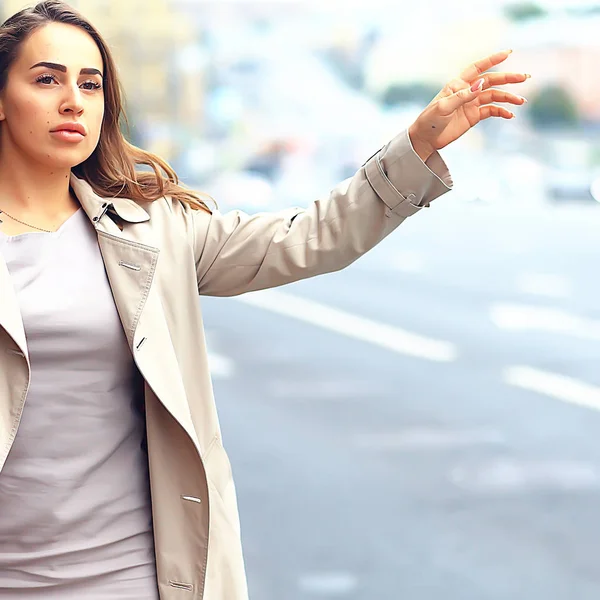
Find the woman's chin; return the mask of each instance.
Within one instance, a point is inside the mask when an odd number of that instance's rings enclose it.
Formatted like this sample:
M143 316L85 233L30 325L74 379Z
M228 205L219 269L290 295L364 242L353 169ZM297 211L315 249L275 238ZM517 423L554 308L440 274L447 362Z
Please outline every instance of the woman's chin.
M78 165L84 162L88 159L91 153L61 151L55 151L53 153L49 152L45 154L42 161L45 166L57 170L63 171L69 170Z

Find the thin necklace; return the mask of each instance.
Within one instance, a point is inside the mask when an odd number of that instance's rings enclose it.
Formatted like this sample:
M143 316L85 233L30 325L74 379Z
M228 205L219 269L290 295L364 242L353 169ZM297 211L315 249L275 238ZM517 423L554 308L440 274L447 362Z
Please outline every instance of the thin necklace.
M0 210L0 215L5 214L12 220L42 232L53 233L53 231L48 230L37 227L25 222L18 219L17 219L5 211L1 209ZM3 221L0 217L0 224L4 222Z

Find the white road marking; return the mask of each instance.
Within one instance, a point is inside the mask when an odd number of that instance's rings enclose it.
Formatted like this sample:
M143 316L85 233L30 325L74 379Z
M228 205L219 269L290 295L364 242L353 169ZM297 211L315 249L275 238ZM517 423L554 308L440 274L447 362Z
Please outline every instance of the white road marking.
M354 592L358 586L358 581L356 577L350 573L340 572L333 572L329 573L321 573L307 574L301 577L298 582L298 587L303 591L316 596L327 597L340 597Z
M492 459L471 464L457 465L448 474L449 481L459 488L478 493L520 493L540 490L563 491L571 492L576 491L597 490L600 486L600 471L597 465L589 462L566 460L530 460L508 459Z
M539 306L516 304L493 304L490 309L490 316L493 323L500 328L510 330L532 330L559 333L585 339L600 340L600 321L590 319L586 319L568 312L543 306Z
M210 372L213 378L219 378L226 379L230 378L234 375L235 369L233 361L228 357L212 352L208 352L208 360Z
M572 291L570 282L563 276L555 274L531 273L525 273L520 275L517 281L517 287L520 292L536 295L558 298L563 298L571 296Z
M511 385L555 398L564 402L600 411L600 388L573 378L554 373L536 369L528 366L512 366L504 370L504 381Z
M311 324L358 340L370 343L391 351L432 361L447 362L456 360L458 354L457 347L452 343L425 337L399 328L365 318L310 300L287 293L273 290L265 290L235 297L238 301Z
M355 444L361 448L377 450L431 450L457 448L478 445L493 445L505 443L505 439L499 432L483 430L450 430L430 428L415 428L394 432L367 434L361 434L355 437Z

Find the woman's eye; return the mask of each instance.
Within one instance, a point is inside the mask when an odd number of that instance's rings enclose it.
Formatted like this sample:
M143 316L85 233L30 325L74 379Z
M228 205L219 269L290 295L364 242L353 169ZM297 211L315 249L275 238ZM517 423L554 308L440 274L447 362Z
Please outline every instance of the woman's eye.
M91 90L96 90L101 89L102 86L98 83L94 81L87 81L82 84L84 86L89 86L84 89Z
M53 75L49 74L44 74L46 75L42 75L36 79L37 82L46 84L50 84L57 80L55 78Z
M46 85L50 85L53 83L58 83L56 77L52 74L45 74L40 76L36 80L37 82ZM82 88L89 91L102 89L102 84L92 80L89 80L81 84Z

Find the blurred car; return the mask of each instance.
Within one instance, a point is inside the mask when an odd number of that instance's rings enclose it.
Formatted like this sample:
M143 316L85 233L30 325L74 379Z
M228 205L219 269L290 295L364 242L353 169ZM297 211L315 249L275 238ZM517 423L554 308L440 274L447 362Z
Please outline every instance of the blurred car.
M594 141L569 132L561 134L557 133L544 140L543 153L545 158L544 189L549 200L556 201L599 201L600 197L599 181L600 173L600 168L595 166L593 158L594 150Z
M569 166L571 167L560 168L555 166L547 170L545 181L545 187L548 198L554 201L591 201L600 202L600 172L589 168Z

